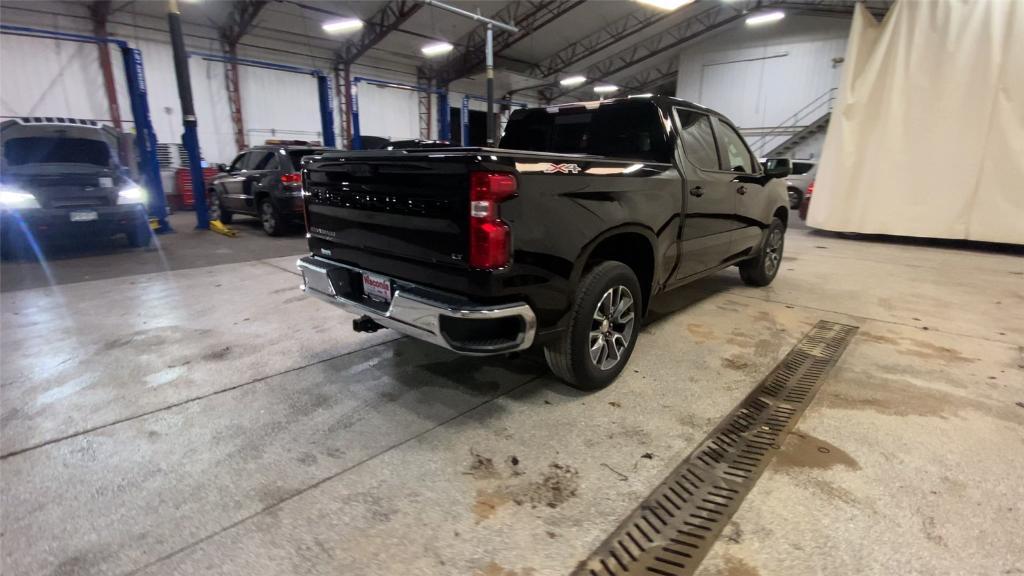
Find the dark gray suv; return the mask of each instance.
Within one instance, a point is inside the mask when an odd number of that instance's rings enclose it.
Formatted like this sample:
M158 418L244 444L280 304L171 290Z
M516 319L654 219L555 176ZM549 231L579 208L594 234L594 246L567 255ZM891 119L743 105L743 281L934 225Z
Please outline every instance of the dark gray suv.
M319 155L331 149L306 145L269 144L253 147L242 152L235 158L229 167L224 168L224 173L213 179L208 186L211 219L217 219L226 224L230 224L236 214L254 216L260 219L264 230L268 235L277 236L285 232L289 223L302 221L303 205L301 175L301 161L303 157Z

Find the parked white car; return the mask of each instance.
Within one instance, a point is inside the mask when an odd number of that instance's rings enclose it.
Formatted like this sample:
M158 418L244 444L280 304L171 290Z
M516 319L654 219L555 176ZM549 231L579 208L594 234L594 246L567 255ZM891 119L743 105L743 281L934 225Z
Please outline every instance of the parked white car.
M768 158L761 161L768 170L776 166L785 165L789 167L790 174L787 178L787 190L791 209L798 209L807 193L808 187L815 178L817 167L817 162L809 160L796 160L788 158Z

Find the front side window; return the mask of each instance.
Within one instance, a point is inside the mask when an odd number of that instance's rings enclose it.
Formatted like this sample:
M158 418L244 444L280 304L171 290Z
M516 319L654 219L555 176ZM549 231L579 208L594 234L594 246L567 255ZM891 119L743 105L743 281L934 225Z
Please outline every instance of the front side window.
M723 170L746 173L754 173L753 165L750 153L740 135L729 125L723 122L719 122L720 132L722 138L723 158L724 164L722 167Z
M245 164L245 170L264 170L266 166L273 157L273 152L265 150L259 150L250 152Z
M706 114L680 108L676 108L676 112L680 127L684 155L693 163L700 168L708 170L719 170L719 160L716 143L710 119Z
M238 155L234 160L231 165L229 169L230 172L237 172L245 169L245 165L246 159L249 154L247 151Z

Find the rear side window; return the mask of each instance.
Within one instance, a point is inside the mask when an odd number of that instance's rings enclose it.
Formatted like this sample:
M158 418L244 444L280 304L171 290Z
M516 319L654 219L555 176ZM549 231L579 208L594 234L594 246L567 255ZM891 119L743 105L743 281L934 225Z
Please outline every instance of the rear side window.
M649 101L628 101L601 105L596 109L589 110L582 106L556 109L552 112L545 108L513 112L499 145L501 148L558 153L577 153L599 155L615 158L660 162L669 162L668 144L658 109Z
M803 175L808 173L812 171L815 165L816 164L804 162L793 162L792 167L792 175Z
M685 156L693 163L700 168L710 170L719 170L719 161L716 143L710 119L706 114L684 109L677 108L676 112L681 130L681 139Z
M722 137L723 170L746 173L754 173L752 158L745 144L739 134L730 126L723 122L719 122L720 130L719 132Z

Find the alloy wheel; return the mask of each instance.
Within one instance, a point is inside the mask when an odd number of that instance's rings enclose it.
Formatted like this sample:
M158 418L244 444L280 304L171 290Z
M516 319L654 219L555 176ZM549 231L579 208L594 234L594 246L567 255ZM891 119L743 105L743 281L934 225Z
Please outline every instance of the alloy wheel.
M783 230L776 228L771 232L765 245L764 266L765 273L770 277L775 273L779 266L781 261L783 249Z
M635 322L634 304L635 300L628 288L619 284L605 292L594 311L590 336L590 357L594 365L603 370L609 370L618 364L629 345L633 334Z
M274 213L273 206L268 202L264 202L261 206L261 219L264 230L268 233L272 233L276 228L276 219Z

